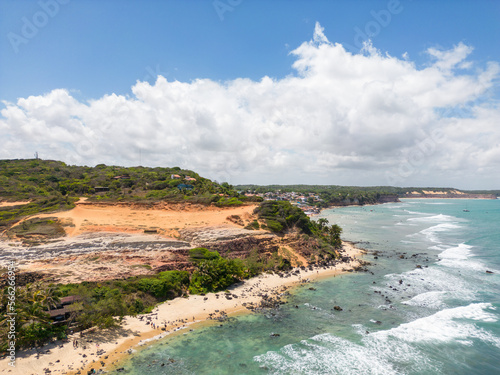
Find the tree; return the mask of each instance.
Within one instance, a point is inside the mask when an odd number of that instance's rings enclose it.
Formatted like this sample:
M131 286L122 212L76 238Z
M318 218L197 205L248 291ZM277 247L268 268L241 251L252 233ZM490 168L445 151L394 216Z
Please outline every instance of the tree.
M319 226L320 230L323 230L329 223L328 219L324 218L319 218L317 222Z

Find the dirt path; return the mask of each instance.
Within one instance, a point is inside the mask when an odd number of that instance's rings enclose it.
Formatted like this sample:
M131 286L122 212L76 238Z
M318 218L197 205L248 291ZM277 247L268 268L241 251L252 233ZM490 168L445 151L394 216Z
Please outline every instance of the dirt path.
M30 201L18 201L16 202L0 202L0 208L3 207L8 207L20 205L24 205L30 203Z
M309 265L309 263L304 257L293 250L290 246L284 245L283 244L278 252L281 255L286 258L291 259L291 263L293 267L296 267L300 265L307 266Z

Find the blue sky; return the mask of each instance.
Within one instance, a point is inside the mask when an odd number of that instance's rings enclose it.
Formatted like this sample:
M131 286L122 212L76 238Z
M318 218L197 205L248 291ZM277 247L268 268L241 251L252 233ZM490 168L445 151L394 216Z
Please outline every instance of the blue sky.
M280 78L292 73L290 52L310 37L316 21L322 25L329 40L359 49L359 41L364 37L356 28L364 32L368 23L376 20L372 14L388 9L389 1L295 1L233 0L234 7L229 0L213 1L79 1L75 0L59 5L60 9L26 44L20 44L16 54L6 34L11 32L22 36L23 16L32 21L35 14L43 9L36 1L4 0L0 2L1 55L0 98L6 100L45 93L55 88L65 88L79 91L84 98L95 98L107 93L128 94L136 80L154 80L153 74L161 73L169 80L189 81L198 78L208 78L222 81L239 77L246 77L257 80L265 76ZM500 61L500 1L429 1L415 1L394 2L399 14L391 14L391 21L372 38L373 44L381 50L400 57L405 51L417 62L422 62L421 54L427 48L437 46L449 48L461 41L474 47L472 59L482 61ZM368 26L368 31L379 29Z
M109 164L132 165L138 161L123 155L102 155L104 131L87 134L93 122L74 109L73 100L87 108L114 94L117 103L153 105L148 101L153 95L167 96L156 81L158 76L164 77L168 85L176 81L186 84L183 94L193 98L201 94L194 82L205 79L227 90L220 103L241 92L256 88L265 76L275 83L271 97L285 100L285 85L290 77L303 78L295 88L304 87L311 71L329 73L320 69L320 43L297 54L297 49L317 36L331 49L330 64L335 65L334 59L364 56L372 62L373 69L389 69L389 59L383 65L375 55L397 59L399 66L408 62L416 76L433 66L441 71L443 80L449 81L452 92L467 76L478 85L469 95L426 109L445 114L438 119L428 117L415 125L422 130L412 146L405 140L388 156L385 143L397 136L388 130L369 159L353 150L324 150L324 156L308 154L292 141L275 143L241 156L230 144L208 141L201 146L188 140L177 140L185 150L206 149L206 153L190 159L149 143L138 135L115 146L152 151L142 164L169 165L176 162L213 178L226 179L234 183L306 183L431 185L499 188L498 181L490 172L497 160L497 133L490 134L488 144L470 143L477 156L477 164L449 165L445 171L427 170L421 166L437 159L465 157L453 153L464 140L455 140L448 153L427 155L426 163L414 166L410 175L388 160L406 157L411 147L424 140L433 122L438 121L451 134L450 126L465 127L465 123L451 125L442 119L466 114L485 122L498 108L498 77L493 68L486 79L479 73L500 62L500 1L396 1L279 1L235 0L201 1L111 1L43 0L39 1L1 0L0 7L0 98L3 102L0 130L13 149L0 151L1 158L29 157L33 148L40 149L43 156L78 164L97 164L100 156ZM276 137L300 132L300 126L271 113L260 103L238 114L215 111L209 122L214 132L234 130L223 119L233 117L233 127L241 126ZM72 102L66 111L70 119L79 118L78 130L91 146L85 147L62 135L64 127L60 114L47 118L25 102L31 95L31 101L50 102L50 109ZM337 111L324 115L317 127L334 128L341 122L347 122L344 134L366 133L351 119L368 107L349 115L338 107ZM156 118L143 129L161 128L167 138L171 132L189 128L189 115L160 114L176 121L157 120L161 106L154 109ZM363 83L353 95L366 96L366 83L378 81L368 65L363 65ZM44 140L34 123L61 130L61 137ZM313 163L326 160L324 167L309 171L295 158ZM360 52L361 42L367 39L378 53ZM445 72L436 60L459 59ZM255 168L255 152L268 155L259 161L269 172ZM193 115L204 111L194 105L177 102L177 108L187 105ZM465 183L463 178L473 172L482 174L475 182ZM308 70L300 72L294 64L299 60L308 61ZM356 172L363 163L369 167L365 180ZM337 75L332 84L352 86ZM203 123L190 131L200 131L200 143L204 138ZM138 110L128 117L138 119L135 126L142 127ZM404 76L385 77L392 85ZM432 91L443 85L437 80L427 89ZM252 97L240 98L240 106L256 99ZM345 55L332 53L337 42ZM293 98L281 109L296 108ZM211 165L200 161L212 157L218 161ZM101 114L111 122L115 114L108 112ZM25 112L22 120L15 116L15 109ZM398 139L415 135L401 131ZM146 95L144 90L156 89L156 94ZM374 116L371 106L364 119ZM310 133L312 145L319 133ZM291 165L297 165L296 173L289 173ZM246 79L248 86L242 87L238 82ZM55 152L57 148L66 149L66 154ZM400 126L389 122L386 129ZM94 153L80 151L90 147ZM320 96L327 88L317 89ZM59 88L68 95L63 99ZM415 98L416 90L408 99Z

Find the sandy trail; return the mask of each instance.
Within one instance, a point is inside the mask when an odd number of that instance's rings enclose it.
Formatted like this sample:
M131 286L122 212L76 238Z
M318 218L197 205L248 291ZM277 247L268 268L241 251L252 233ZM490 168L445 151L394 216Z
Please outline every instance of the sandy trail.
M8 207L20 205L24 205L30 203L30 201L18 201L16 202L0 202L0 208L3 207Z

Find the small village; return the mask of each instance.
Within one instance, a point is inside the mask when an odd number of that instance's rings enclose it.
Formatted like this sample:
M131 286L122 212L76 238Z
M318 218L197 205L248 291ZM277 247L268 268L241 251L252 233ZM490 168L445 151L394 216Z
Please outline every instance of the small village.
M250 191L241 191L240 193L249 196L257 196L261 197L266 200L289 201L292 205L296 206L302 210L309 216L315 215L320 213L320 209L314 205L324 201L317 194L311 193L283 192L282 193L280 189L275 192L257 193Z

